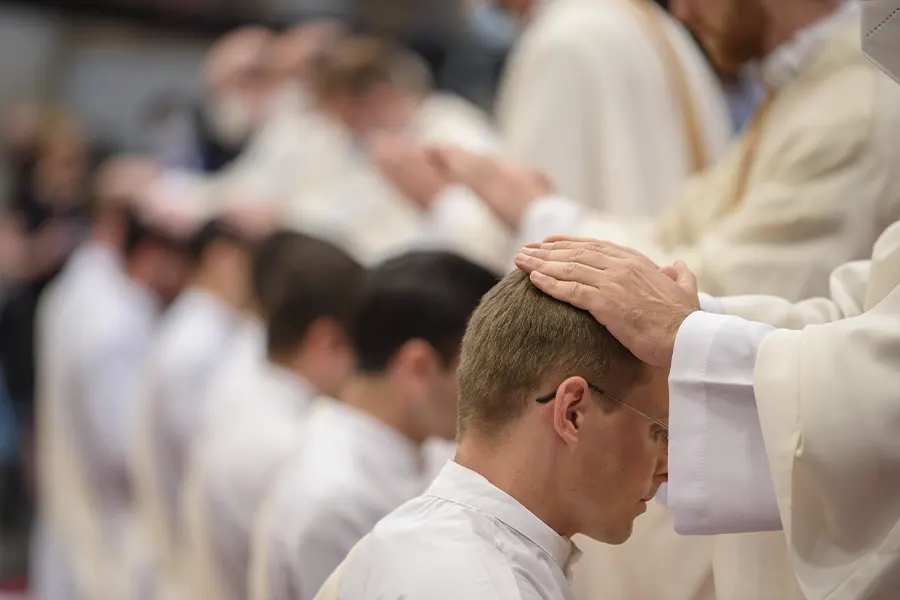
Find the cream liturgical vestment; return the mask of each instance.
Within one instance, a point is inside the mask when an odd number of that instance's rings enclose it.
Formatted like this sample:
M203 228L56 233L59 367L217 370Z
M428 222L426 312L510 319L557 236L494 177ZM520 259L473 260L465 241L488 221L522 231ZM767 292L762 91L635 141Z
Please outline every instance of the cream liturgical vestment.
M348 146L336 124L312 108L303 105L290 112L283 111L272 118L257 135L247 149L225 172L218 174L210 180L211 187L218 196L233 196L277 207L290 197L298 185L315 176L314 171L322 155L340 156L348 151Z
M895 475L900 469L900 448L897 435L900 350L900 221L880 236L870 260L842 266L832 275L832 298L811 300L795 305L773 298L728 298L713 308L787 327L807 327L801 331L776 330L732 316L695 313L679 329L670 382L672 404L669 499L679 528L690 533L783 527L791 553L791 562L807 600L886 600L897 597L900 586L900 488ZM900 2L871 0L864 4L863 48L875 62L900 82ZM725 466L722 456L733 458Z
M418 208L385 179L377 169L362 143L346 133L332 140L319 152L309 176L304 178L285 208L285 220L297 229L324 237L350 251L361 263L376 264L391 256L415 248L429 247L453 250L488 268L501 273L509 267L512 249L510 233L470 190L456 186L449 187L441 193L427 213ZM499 139L484 114L463 100L449 95L431 94L423 100L404 133L421 144L452 144L484 152L496 153L500 147Z
M737 145L716 167L691 181L673 212L663 219L644 226L624 224L598 212L586 213L574 202L551 197L534 203L524 218L521 233L530 242L551 234L566 233L609 240L639 249L662 264L681 257L698 276L702 290L715 295L767 293L794 300L826 294L829 273L844 262L867 257L876 237L900 215L900 144L894 132L900 130L900 89L860 53L858 3L848 2L824 20L797 34L792 42L774 51L762 64L763 75L772 89L771 100Z
M871 260L845 265L834 273L831 299L822 298L791 305L779 299L762 297L727 298L711 307L793 328L814 322L801 331L777 330L733 316L698 311L679 330L670 379L671 396L669 485L666 498L675 516L676 529L684 533L713 533L783 529L790 549L790 563L807 600L890 600L900 591L900 528L898 524L900 453L896 432L900 353L900 221L886 231L875 246ZM771 597L777 590L761 588L759 597Z
M672 189L680 187L687 177L718 161L732 135L728 109L717 79L691 37L679 23L650 0L551 0L539 9L514 50L500 92L498 115L510 156L546 172L561 195L621 217L649 217L658 215L673 201Z
M712 170L689 183L686 196L668 218L648 226L627 226L598 214L590 217L573 203L539 200L525 217L528 241L561 231L608 239L638 248L663 263L682 257L698 274L702 289L718 294L773 293L794 301L827 291L829 272L843 262L867 256L877 235L900 212L900 145L892 132L900 129L900 89L868 62L859 50L858 4L848 3L824 20L797 34L791 43L776 50L763 64L763 73L773 89L772 100L732 154ZM714 552L715 589L718 600L764 600L773 594L785 599L800 597L795 580L787 565L787 548L777 534L716 538ZM652 512L637 521L635 537L622 549L643 547L644 528L652 529Z

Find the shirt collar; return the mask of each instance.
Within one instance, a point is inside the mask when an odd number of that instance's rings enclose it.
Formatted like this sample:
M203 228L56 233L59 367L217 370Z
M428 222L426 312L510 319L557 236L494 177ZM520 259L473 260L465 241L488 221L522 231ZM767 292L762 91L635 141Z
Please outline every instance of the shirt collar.
M179 306L183 312L188 312L192 317L200 313L212 320L229 324L237 320L237 312L226 302L212 293L200 287L191 287L183 292L178 301Z
M90 263L101 265L105 268L118 269L123 261L121 254L114 246L106 243L94 240L90 240L83 243L74 254L70 262L77 268Z
M778 47L763 60L760 67L762 79L766 86L773 89L778 89L794 81L815 57L823 41L842 25L851 19L858 18L860 10L857 0L845 0L842 5L829 15L795 34L794 38Z
M261 375L264 379L267 388L271 394L270 399L290 399L291 406L305 412L310 408L317 393L311 382L286 368L264 359L261 369Z
M378 452L371 452L371 459L389 461L391 467L415 477L421 477L425 470L425 463L421 447L401 433L375 417L356 408L342 403L337 400L328 405L334 417L340 421L340 427L350 434L354 440L369 447L378 448Z
M571 575L571 569L581 556L581 552L571 540L560 535L512 497L495 486L481 475L453 461L448 462L425 494L461 504L491 516L513 529L536 545L552 558L563 571L568 579Z

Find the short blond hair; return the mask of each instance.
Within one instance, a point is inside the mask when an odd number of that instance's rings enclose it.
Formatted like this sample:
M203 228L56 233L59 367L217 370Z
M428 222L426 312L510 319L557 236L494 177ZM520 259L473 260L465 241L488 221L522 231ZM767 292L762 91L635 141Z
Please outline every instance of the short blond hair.
M516 271L507 276L485 296L471 318L461 348L459 422L459 437L472 430L487 437L496 436L521 417L537 398L553 391L566 377L579 376L617 395L624 395L648 374L643 365L587 312L556 300L537 289L524 272Z

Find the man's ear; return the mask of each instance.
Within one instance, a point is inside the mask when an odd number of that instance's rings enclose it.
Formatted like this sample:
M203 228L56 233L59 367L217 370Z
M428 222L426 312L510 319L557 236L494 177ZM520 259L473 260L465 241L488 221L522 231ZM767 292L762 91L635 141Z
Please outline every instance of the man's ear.
M574 444L578 442L581 428L584 424L585 414L590 398L590 391L587 383L582 377L569 377L558 387L553 404L553 418L554 428L560 437L568 444Z

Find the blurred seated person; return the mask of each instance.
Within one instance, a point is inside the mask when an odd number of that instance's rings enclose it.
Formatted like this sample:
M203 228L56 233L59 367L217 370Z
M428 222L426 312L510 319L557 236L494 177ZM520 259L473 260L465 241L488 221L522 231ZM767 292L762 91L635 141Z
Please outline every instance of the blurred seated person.
M239 337L243 324L252 311L252 295L250 289L250 262L253 243L265 234L268 224L258 208L249 204L244 206L227 198L220 198L208 217L208 221L190 245L197 268L191 282L175 301L161 320L149 365L144 374L142 404L139 414L136 470L138 500L141 522L149 529L156 588L166 597L183 597L185 592L178 552L182 542L182 522L179 500L192 441L196 436L209 382L215 374L228 350Z
M668 369L653 368L638 360L586 312L558 302L538 291L523 272L513 272L486 295L472 316L463 339L459 372L458 451L427 491L387 516L356 546L318 595L325 599L426 598L436 600L464 598L472 600L571 599L570 577L580 554L571 539L577 532L611 546L624 543L631 535L635 519L647 510L647 504L667 477Z
M272 34L264 28L256 26L245 26L235 30L216 41L207 53L203 70L203 98L197 103L184 109L177 109L177 104L169 109L160 111L158 116L162 122L154 124L153 137L158 140L155 150L161 163L166 167L181 168L215 174L238 157L254 134L262 125L269 114L272 95L272 78L267 61Z
M38 505L40 522L33 546L31 584L39 597L75 597L78 589L88 589L92 574L86 569L91 566L81 559L96 552L96 528L92 521L86 495L78 492L83 489L76 457L69 406L73 400L70 375L85 345L83 337L92 333L81 327L80 320L97 300L97 290L108 289L118 277L124 259L128 215L137 194L142 193L159 174L158 166L142 156L118 156L104 161L94 176L90 190L91 225L88 237L75 251L63 270L42 295L37 312L36 332L37 418L36 424Z
M281 474L256 524L251 589L253 600L310 600L355 544L367 534L381 518L426 489L432 475L427 468L424 446L431 437L455 440L457 396L456 372L465 325L480 300L498 281L493 273L452 253L420 251L391 259L372 270L352 338L358 353L356 372L335 401L325 405L310 418L299 458Z
M365 287L365 270L344 252L329 243L287 230L271 234L255 251L252 264L253 289L266 325L267 351L245 374L243 381L225 395L207 398L193 445L182 503L186 532L186 556L193 595L196 600L240 600L247 597L252 527L263 501L279 472L297 455L313 400L322 394L337 396L353 371L355 360L351 331Z
M192 202L181 182L164 177L155 179L126 208L98 213L97 233L109 249L91 259L92 271L84 271L84 264L73 265L74 281L68 277L53 289L44 306L59 311L49 315L41 332L41 355L48 367L40 382L46 387L48 419L56 436L46 458L51 464L46 493L73 562L79 594L93 599L121 598L135 590L146 547L134 510L134 480L132 448L142 377L160 315L181 291L194 269L187 243L202 222L202 207Z

